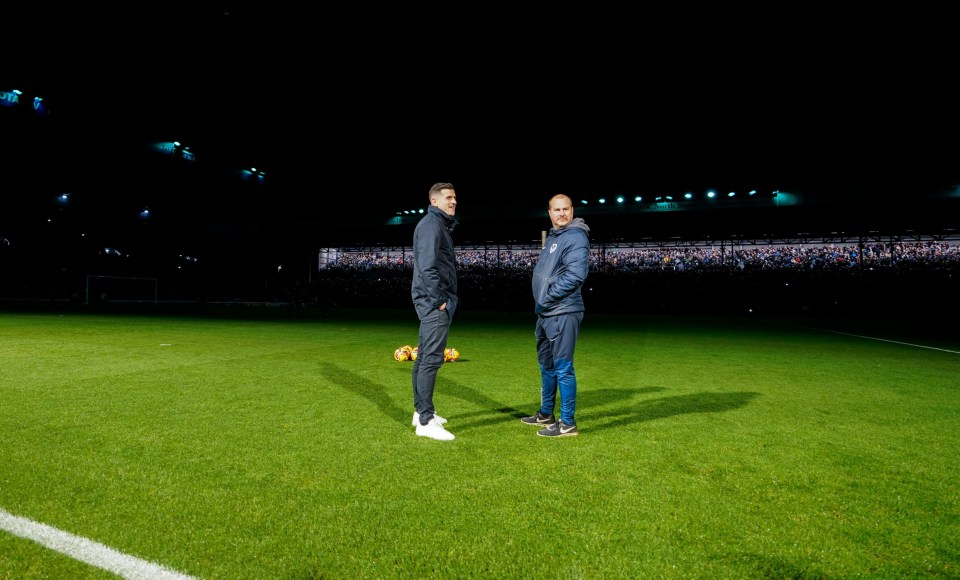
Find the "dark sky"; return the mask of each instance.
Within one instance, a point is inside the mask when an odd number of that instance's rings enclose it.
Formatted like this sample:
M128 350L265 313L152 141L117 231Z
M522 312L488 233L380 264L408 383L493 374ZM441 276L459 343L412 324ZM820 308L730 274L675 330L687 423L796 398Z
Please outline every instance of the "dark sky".
M750 186L804 190L813 199L841 202L872 194L893 208L905 188L916 200L960 175L957 110L952 92L954 49L938 31L938 17L873 14L868 28L860 18L815 14L750 14L687 12L526 12L462 6L449 13L394 7L299 11L264 7L150 7L111 13L119 26L94 25L107 9L71 8L56 17L90 24L75 34L86 42L65 42L55 69L24 70L8 82L46 93L60 127L70 127L64 140L91 144L83 154L103 150L124 177L143 169L121 143L175 137L191 144L208 173L254 163L270 171L270 188L260 192L274 217L288 210L293 222L315 217L333 227L389 215L394 209L423 206L430 183L451 180L459 191L461 216L527 214L556 192L585 196ZM108 172L102 172L101 195L110 195ZM196 199L215 195L205 180ZM910 34L880 35L895 26Z

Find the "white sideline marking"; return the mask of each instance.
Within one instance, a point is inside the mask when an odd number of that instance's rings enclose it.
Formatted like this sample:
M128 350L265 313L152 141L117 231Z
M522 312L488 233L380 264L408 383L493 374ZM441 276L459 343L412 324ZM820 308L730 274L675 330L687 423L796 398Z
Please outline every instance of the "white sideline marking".
M0 528L20 537L31 540L53 550L96 567L112 572L124 578L139 580L186 580L195 578L122 553L98 543L25 518L16 516L0 508Z
M955 354L960 354L960 351L951 350L935 347L910 343L879 338L830 330L824 330L825 332L829 332L844 335L867 339L880 341L904 345L918 348L922 348L940 351Z

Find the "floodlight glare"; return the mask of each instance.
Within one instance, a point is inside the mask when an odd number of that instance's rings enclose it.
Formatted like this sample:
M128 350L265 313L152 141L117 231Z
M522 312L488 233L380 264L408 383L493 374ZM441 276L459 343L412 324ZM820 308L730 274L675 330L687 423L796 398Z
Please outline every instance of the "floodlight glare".
M640 202L642 201L642 197L640 196L635 196L634 201L636 202Z
M601 198L597 201L601 204L605 204L605 198Z
M623 203L624 199L622 196L618 196L616 199L617 203Z
M716 197L716 193L713 191L708 191L706 195L707 195L707 197L712 199Z
M735 192L732 191L727 194L728 197L734 197L736 195Z
M687 193L684 194L684 198L690 200L688 199L692 199L693 196L692 193L687 192Z

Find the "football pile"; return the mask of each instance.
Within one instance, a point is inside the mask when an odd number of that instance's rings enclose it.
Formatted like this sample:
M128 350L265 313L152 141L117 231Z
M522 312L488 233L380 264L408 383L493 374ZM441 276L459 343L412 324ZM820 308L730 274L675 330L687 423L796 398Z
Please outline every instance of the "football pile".
M395 360L400 362L416 360L418 352L418 346L412 347L409 345L405 345L397 348L394 352L393 356ZM461 355L459 351L455 348L449 347L444 350L444 362L454 362L460 359Z

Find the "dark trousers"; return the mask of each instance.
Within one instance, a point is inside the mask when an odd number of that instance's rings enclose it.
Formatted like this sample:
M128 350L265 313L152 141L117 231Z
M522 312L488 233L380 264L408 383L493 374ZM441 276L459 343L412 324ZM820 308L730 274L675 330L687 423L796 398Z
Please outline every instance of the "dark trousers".
M413 364L412 378L413 394L415 410L419 413L421 425L428 423L435 413L433 398L437 373L440 368L444 363L444 350L446 346L451 320L447 310L434 309L420 320L418 339L418 355Z

